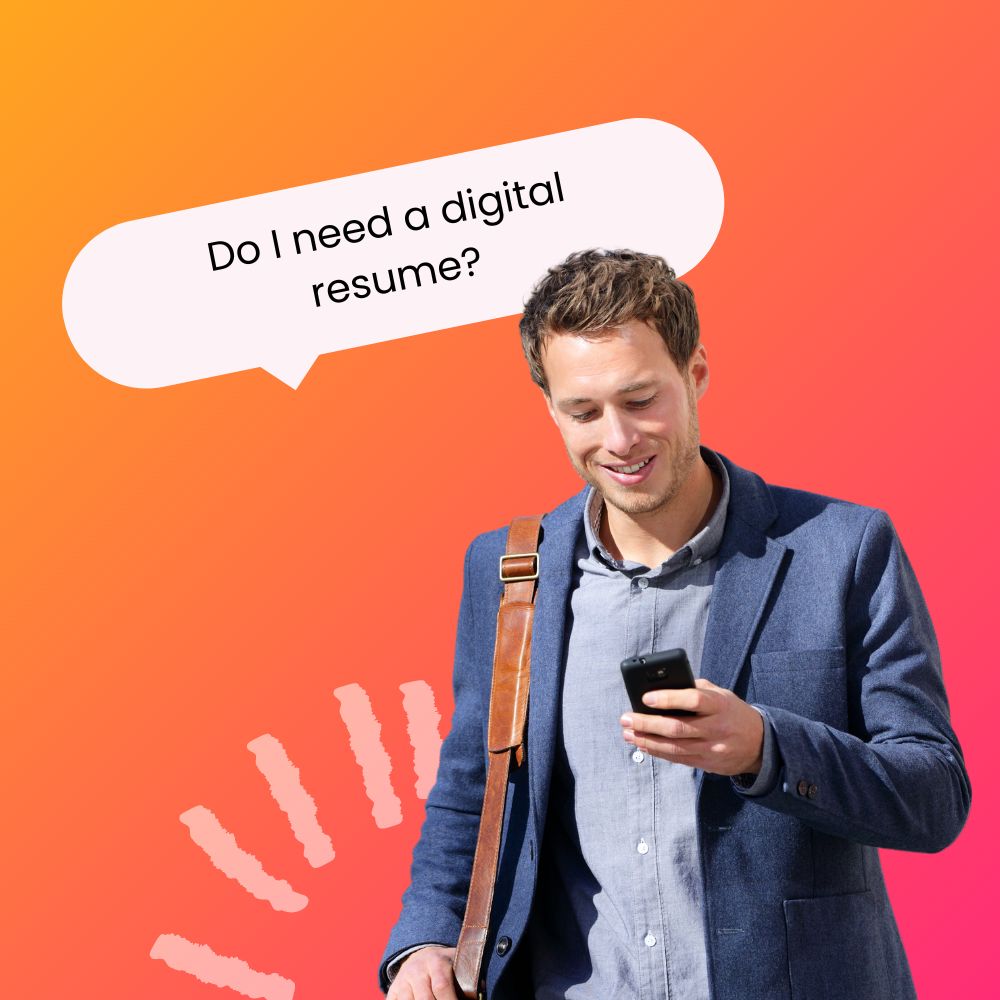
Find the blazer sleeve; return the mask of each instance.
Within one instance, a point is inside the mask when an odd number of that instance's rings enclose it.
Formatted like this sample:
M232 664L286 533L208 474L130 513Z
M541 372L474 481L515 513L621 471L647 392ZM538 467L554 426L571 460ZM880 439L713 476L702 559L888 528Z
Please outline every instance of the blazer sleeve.
M484 679L479 676L482 660L477 655L470 568L475 541L466 552L462 598L459 613L453 677L454 708L450 732L442 744L436 782L427 798L425 819L413 855L410 884L403 895L401 913L391 933L379 969L379 986L384 993L389 987L387 964L414 945L429 942L457 943L464 914L483 801L486 771Z
M875 509L865 525L847 598L845 636L850 733L779 707L766 706L784 767L773 790L751 801L796 817L823 832L878 847L927 852L943 850L958 836L970 810L971 790L959 743L951 727L938 648L928 611L912 568L887 514Z

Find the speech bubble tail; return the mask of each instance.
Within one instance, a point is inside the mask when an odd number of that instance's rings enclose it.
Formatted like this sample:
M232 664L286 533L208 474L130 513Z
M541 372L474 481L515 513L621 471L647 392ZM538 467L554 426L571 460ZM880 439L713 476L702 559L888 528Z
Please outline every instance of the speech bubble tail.
M316 356L306 358L282 358L259 365L262 369L293 389L298 388L315 362Z

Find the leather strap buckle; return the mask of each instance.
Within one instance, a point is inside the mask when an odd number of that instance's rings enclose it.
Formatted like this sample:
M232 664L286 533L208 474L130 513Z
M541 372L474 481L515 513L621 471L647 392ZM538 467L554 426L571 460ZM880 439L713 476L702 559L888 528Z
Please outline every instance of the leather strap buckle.
M501 556L499 563L499 577L504 584L537 580L539 575L539 552L528 552L526 553L509 553ZM523 565L518 565L516 561L524 561L530 559L533 570ZM514 560L513 564L507 564Z

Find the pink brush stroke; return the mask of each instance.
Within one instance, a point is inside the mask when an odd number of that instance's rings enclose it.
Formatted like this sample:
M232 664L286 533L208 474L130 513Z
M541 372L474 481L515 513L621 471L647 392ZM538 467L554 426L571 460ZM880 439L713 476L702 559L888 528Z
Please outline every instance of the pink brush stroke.
M277 879L265 872L259 860L239 847L233 834L223 828L214 814L206 807L197 805L179 816L181 822L188 826L193 841L207 854L213 865L230 878L236 881L254 897L269 902L274 909L285 912L298 912L308 904L308 898L294 891L287 881Z
M381 725L375 717L368 694L360 685L355 683L339 687L333 692L340 702L340 714L348 730L351 749L361 769L365 791L373 805L373 816L377 827L385 828L400 824L402 820L402 808L391 782L392 763L381 740Z
M272 796L288 818L294 836L303 846L306 860L316 869L334 860L335 854L330 838L318 823L316 803L301 783L299 770L290 761L281 743L273 736L265 734L249 742L248 747L254 754L257 766L268 782Z
M202 982L223 988L229 988L255 1000L292 1000L295 988L294 982L275 973L264 973L254 970L243 959L218 955L207 945L196 944L176 934L161 934L154 943L150 952L150 958L162 960L172 969L190 974Z
M416 793L419 798L426 799L434 783L438 767L442 740L439 729L441 717L436 708L433 690L426 681L418 680L399 685L403 695L403 708L408 720L407 732L414 751L414 769L416 776Z

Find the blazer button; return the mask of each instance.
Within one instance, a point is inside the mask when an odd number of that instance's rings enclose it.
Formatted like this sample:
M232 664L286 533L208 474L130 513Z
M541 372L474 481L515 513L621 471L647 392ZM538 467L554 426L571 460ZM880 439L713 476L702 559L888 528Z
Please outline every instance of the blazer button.
M502 936L498 941L496 947L496 953L500 956L504 956L508 951L511 945L511 939L507 936Z
M809 789L809 782L803 779L798 782L796 787L797 791L800 796L807 796Z
M815 784L810 784L808 788L807 793L808 798L813 799L815 798L818 792L818 786Z

